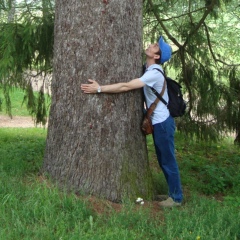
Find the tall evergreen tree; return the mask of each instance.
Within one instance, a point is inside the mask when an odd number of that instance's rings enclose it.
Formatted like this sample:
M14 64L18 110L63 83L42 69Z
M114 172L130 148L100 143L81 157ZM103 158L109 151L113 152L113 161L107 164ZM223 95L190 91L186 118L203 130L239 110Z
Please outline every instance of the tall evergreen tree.
M60 184L74 190L103 197L113 201L121 201L125 196L137 198L137 196L152 197L153 193L145 137L140 130L143 102L141 90L118 94L84 95L80 89L80 83L86 83L88 78L98 79L101 84L114 83L125 80L129 80L141 75L142 27L142 2L138 0L113 0L109 1L83 0L74 0L66 1L56 0L55 16L54 75L52 85L52 102L49 123L45 157L43 170Z
M235 43L237 46L240 32L239 19L237 13L239 13L239 4L235 1L219 1L215 0L199 1L173 1L145 0L145 16L144 20L147 32L146 37L146 41L156 39L160 32L167 37L172 43L174 52L172 60L167 67L169 74L174 72L170 71L174 68L176 79L185 86L185 96L188 101L188 113L185 117L178 120L178 129L190 135L195 135L199 138L210 139L215 139L227 131L234 130L239 137L239 122L240 116L239 107L239 84L240 80L239 69L240 64L236 64L240 57L237 48L229 45ZM227 10L227 4L233 4L235 7L235 12ZM238 144L238 136L235 141ZM238 26L237 30L234 26Z

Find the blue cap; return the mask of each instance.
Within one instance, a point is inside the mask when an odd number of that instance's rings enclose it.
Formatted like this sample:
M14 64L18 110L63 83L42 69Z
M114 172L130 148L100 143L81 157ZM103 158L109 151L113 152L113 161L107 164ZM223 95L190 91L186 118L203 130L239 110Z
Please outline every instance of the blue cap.
M161 51L161 56L160 63L162 64L167 61L171 58L172 50L169 44L167 44L164 40L162 36L160 36L159 41L158 43Z

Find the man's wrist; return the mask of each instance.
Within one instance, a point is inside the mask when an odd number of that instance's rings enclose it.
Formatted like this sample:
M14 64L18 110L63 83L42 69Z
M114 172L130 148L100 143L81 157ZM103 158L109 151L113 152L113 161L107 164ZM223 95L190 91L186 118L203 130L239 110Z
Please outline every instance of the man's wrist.
M97 93L101 93L101 86L99 84L97 91Z

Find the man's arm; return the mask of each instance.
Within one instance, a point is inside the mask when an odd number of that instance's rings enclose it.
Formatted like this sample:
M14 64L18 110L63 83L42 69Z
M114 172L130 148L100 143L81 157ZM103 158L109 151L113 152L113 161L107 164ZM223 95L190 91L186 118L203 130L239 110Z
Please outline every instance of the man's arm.
M101 92L108 93L119 93L128 91L140 88L142 88L145 84L138 78L125 83L124 82L115 84L105 85L101 86L94 80L89 79L88 81L91 83L87 84L81 84L81 90L85 93L97 93L99 88L99 87L101 88Z

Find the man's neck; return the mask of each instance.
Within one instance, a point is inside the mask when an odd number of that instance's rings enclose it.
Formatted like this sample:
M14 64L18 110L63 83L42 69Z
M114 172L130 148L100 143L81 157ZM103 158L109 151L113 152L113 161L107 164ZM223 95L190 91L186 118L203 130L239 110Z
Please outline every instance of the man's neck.
M146 66L147 68L154 64L156 64L155 60L151 58L148 58L146 61Z

